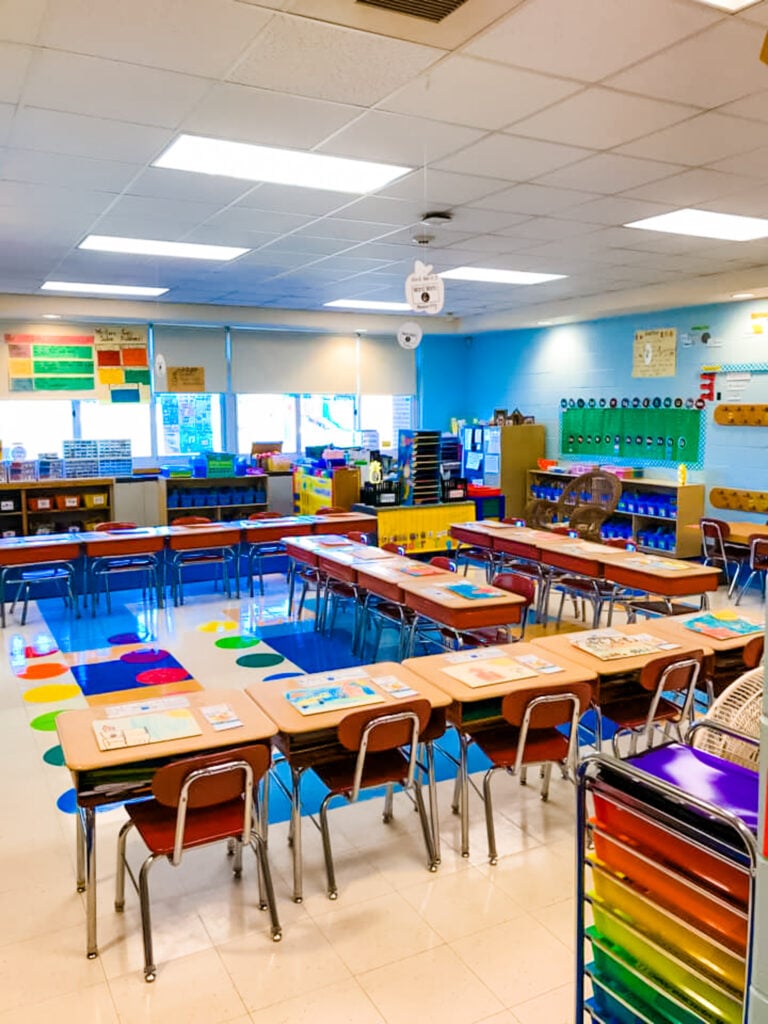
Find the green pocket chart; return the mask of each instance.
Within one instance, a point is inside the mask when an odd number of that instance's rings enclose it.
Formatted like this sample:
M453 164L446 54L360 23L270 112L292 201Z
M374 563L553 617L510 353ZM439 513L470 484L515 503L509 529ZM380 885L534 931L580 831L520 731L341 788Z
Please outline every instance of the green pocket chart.
M564 409L561 414L560 455L599 459L618 459L662 466L684 463L694 468L700 468L703 463L704 433L702 426L702 412L698 410L667 408L631 408L627 409L577 408Z

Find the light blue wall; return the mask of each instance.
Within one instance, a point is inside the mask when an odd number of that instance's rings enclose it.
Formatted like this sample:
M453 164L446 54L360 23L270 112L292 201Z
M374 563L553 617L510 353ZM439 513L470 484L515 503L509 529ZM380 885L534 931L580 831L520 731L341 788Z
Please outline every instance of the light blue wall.
M473 364L473 342L470 337L447 335L426 335L417 351L417 373L419 392L419 426L424 429L448 431L452 417L467 419L475 415L470 404L469 379Z
M547 455L558 456L560 398L699 397L699 372L708 364L761 364L768 368L768 321L752 321L752 312L768 312L768 302L754 301L669 310L545 328L491 332L475 335L470 345L464 342L463 359L440 358L445 338L427 339L424 364L424 425L445 428L451 415L487 420L496 408L519 409L547 426ZM707 405L704 471L689 473L689 480L705 482L708 491L715 486L768 490L768 428L724 427L713 424L714 403ZM632 356L635 330L675 326L678 332L677 371L675 378L633 379ZM753 374L740 399L730 395L725 374L719 374L715 383L723 401L768 402L768 372ZM710 344L703 344L691 328L706 326L713 336ZM758 336L752 332L754 322L763 322L766 333ZM653 476L675 476L671 470L653 470ZM727 518L740 518L730 511Z

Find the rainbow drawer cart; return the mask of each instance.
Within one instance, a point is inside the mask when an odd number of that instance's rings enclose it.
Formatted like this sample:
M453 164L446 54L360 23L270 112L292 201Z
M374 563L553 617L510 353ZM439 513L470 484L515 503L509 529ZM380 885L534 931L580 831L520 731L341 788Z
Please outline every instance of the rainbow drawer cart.
M747 1019L757 842L758 773L684 744L670 743L623 762L598 753L580 765L578 788L577 956L576 1021L603 1024L743 1024Z

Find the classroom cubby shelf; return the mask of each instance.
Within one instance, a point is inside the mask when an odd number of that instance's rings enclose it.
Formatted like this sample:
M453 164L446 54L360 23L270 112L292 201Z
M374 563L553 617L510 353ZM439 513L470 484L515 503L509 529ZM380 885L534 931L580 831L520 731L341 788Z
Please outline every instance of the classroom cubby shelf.
M168 521L190 515L202 515L217 521L225 521L246 518L255 512L268 510L268 479L266 475L231 477L171 477L166 482L166 508Z
M679 485L672 481L647 478L622 479L622 495L617 509L610 519L617 525L626 524L626 532L636 539L641 550L662 550L671 555L683 558L695 556L700 553L700 543L697 533L683 529L688 524L697 523L704 513L705 488L703 484ZM537 470L528 471L528 500L543 497L555 501L564 487L576 474ZM663 548L656 537L663 537L665 542Z
M114 478L99 478L29 481L20 481L0 485L0 535L7 533L19 536L45 532L60 532L75 528L89 529L101 522L111 520L114 501ZM77 500L73 507L67 507L67 499Z

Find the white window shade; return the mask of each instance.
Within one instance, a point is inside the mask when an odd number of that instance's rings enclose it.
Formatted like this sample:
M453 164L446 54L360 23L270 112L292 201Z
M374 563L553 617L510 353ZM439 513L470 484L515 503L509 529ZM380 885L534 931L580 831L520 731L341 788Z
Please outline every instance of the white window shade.
M241 330L232 330L232 378L234 391L238 393L307 393L322 394L355 393L357 386L356 337L268 331Z
M157 325L154 331L154 347L155 355L162 354L168 367L203 367L205 377L205 393L226 392L227 379L225 350L225 333L223 328L193 328Z
M360 354L360 394L379 395L410 395L416 393L416 379L415 354L413 350L405 350L398 345L395 331L391 335L377 336L365 334L361 336Z

